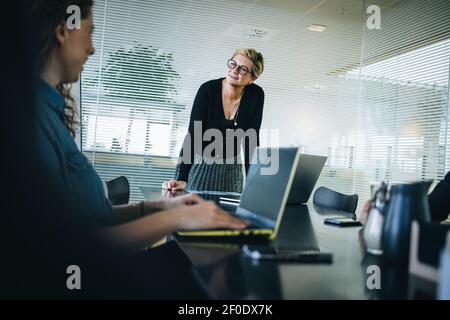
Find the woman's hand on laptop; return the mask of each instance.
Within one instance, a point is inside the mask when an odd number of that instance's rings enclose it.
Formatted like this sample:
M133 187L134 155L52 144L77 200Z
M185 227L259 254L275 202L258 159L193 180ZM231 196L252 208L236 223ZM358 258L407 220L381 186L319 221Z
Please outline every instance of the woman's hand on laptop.
M162 189L175 191L179 190L183 190L186 186L186 182L184 181L171 180L169 181L165 181L162 185Z
M202 201L204 201L201 197L196 194L187 194L185 195L177 196L173 198L168 198L163 200L163 209L172 209L183 206L187 206L196 204Z
M206 201L202 200L194 205L181 207L177 209L178 218L179 224L177 229L182 230L217 229L215 228L243 229L248 226L248 222L237 218L224 211L212 201Z

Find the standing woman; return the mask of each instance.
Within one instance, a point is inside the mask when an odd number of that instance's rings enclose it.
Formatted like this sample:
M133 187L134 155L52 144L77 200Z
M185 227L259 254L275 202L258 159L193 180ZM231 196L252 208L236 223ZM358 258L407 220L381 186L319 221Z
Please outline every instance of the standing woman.
M243 139L235 139L235 141L225 141L227 130L241 129L245 131L252 129L256 132L256 142L259 146L259 131L262 121L264 101L264 90L253 82L262 74L264 67L264 62L262 54L251 48L240 48L234 51L232 58L227 61L228 70L225 77L209 81L201 85L193 103L188 132L190 139L190 148L186 148L189 142L187 138L180 153L182 161L178 164L175 175L175 179L162 184L163 189L178 190L185 188L189 190L206 191L241 192L243 184L243 169L240 158L240 151ZM201 139L194 138L194 122L201 123L202 131L202 142L204 132L209 129L217 129L221 132L224 142L219 153L213 155L214 163L209 159L205 159L202 155L209 142L203 142L201 148L202 154L200 154L193 141ZM244 144L244 163L247 172L252 155L251 144L247 140ZM234 143L234 147L231 153L226 148L227 143Z

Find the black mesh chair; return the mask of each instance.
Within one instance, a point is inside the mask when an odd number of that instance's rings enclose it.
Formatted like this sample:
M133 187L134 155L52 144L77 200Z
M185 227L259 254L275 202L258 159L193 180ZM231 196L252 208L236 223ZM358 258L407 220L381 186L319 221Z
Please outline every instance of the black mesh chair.
M130 186L128 180L125 176L122 176L106 182L108 193L108 197L112 205L117 205L128 204L130 195Z
M322 207L345 211L345 212L349 212L354 214L357 206L358 200L358 195L356 194L350 195L346 195L335 191L325 187L319 187L315 192L313 198L313 203L318 205Z

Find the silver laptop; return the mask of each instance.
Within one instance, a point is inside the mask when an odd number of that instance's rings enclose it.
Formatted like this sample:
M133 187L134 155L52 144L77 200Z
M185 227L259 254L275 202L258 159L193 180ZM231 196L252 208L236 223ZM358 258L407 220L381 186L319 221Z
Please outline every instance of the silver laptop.
M320 156L304 154L300 154L300 159L296 171L291 189L289 195L287 202L288 205L296 204L300 204L308 202L314 188L319 177L326 162L327 158L326 156Z
M310 197L327 159L327 156L320 156L305 154L300 154L300 158L296 169L294 179L290 190L288 199L286 204L290 205L306 203ZM222 195L220 198L220 202L230 205L239 205L240 201L240 197L231 193L230 195ZM261 164L258 163L250 165L246 183L252 180L255 174L258 174Z

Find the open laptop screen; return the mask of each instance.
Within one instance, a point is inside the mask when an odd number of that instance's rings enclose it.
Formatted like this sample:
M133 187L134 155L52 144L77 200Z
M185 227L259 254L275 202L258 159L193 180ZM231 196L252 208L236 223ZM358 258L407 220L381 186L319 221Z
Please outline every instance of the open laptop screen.
M295 204L306 203L310 197L326 161L328 157L324 156L320 156L305 154L300 154L300 157L290 192L287 202L287 204Z
M278 219L284 208L292 181L294 172L293 170L294 166L298 160L298 148L258 148L254 154L239 206L235 214L241 215L245 218L249 218L252 214L258 216L267 227L274 227Z

